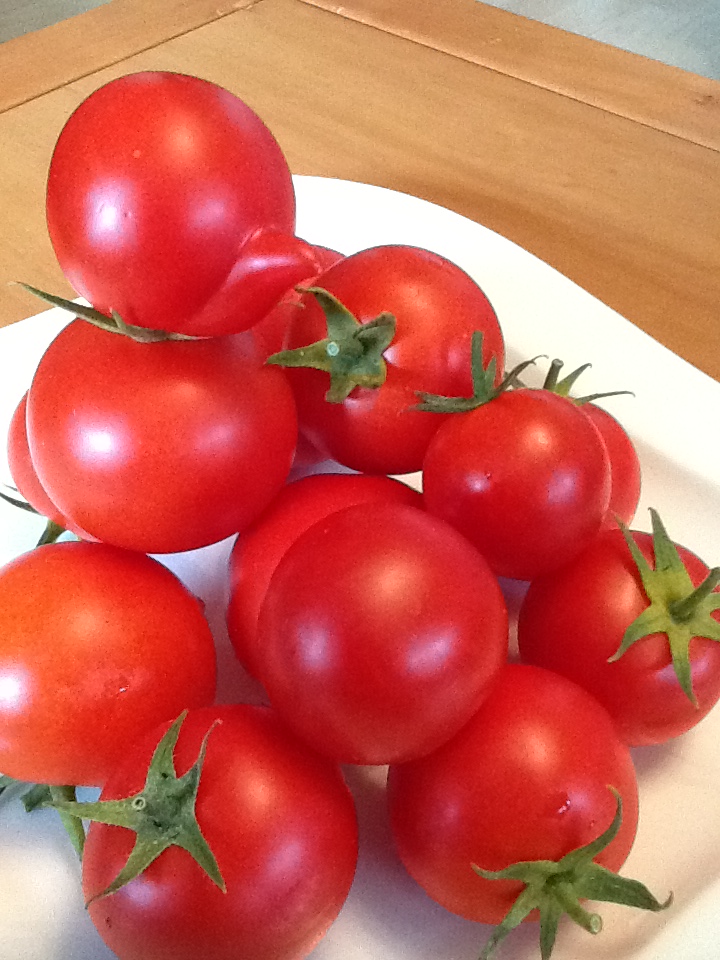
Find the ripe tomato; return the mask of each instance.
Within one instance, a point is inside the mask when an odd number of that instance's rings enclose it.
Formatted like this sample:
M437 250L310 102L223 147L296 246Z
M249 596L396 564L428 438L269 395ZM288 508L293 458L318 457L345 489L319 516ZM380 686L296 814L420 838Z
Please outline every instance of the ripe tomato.
M186 851L175 845L163 851L144 872L115 893L90 903L89 915L109 948L122 960L238 960L300 960L310 953L337 915L349 891L357 861L357 828L353 801L337 766L319 757L288 735L268 708L237 705L191 711L183 723L174 756L178 775L184 774L197 758L201 741L216 719L221 720L209 736L194 810L201 831L216 858L227 892L220 891ZM125 864L135 841L132 831L93 822L89 829L83 859L83 891L88 900L106 888ZM123 799L142 789L151 755L163 731L155 731L138 742L106 783L101 799Z
M280 148L265 124L245 103L223 88L202 79L169 72L151 71L123 76L100 87L76 109L61 132L50 163L47 187L47 218L50 237L61 268L74 288L102 312L117 311L126 323L202 336L242 331L261 319L291 285L318 272L312 247L294 238L295 198L290 172Z
M369 248L346 258L320 275L316 283L343 303L363 326L385 311L394 315L397 322L394 338L383 354L388 376L380 388L356 386L344 402L330 403L324 398L329 386L328 373L314 369L288 370L295 391L302 430L325 456L364 473L397 474L420 470L427 444L443 418L413 409L417 402L416 390L448 394L471 392L470 344L473 331L484 332L484 361L496 357L498 376L503 372L504 350L502 335L494 310L479 286L458 266L435 254L419 248L398 245ZM327 336L326 317L313 294L305 294L290 333L289 348L302 348Z
M603 524L603 528L616 528L618 518L628 526L632 522L639 502L641 490L641 471L638 456L632 441L618 420L602 408L592 403L582 404L581 409L591 420L603 438L610 462L611 488L609 505Z
M289 547L272 576L259 617L257 653L260 678L271 701L291 727L317 750L343 762L373 764L402 761L428 752L453 735L476 711L507 654L508 618L498 583L477 551L445 523L414 507L379 501L347 507L314 524Z
M153 553L184 551L215 542L239 531L253 521L284 483L291 466L297 435L294 399L282 371L266 367L252 351L250 335L185 342L136 343L126 337L102 331L83 321L75 321L61 331L42 357L29 391L27 422L31 456L42 485L64 515L98 539L122 547Z
M188 707L210 704L215 694L215 652L213 639L199 602L168 569L148 557L99 543L67 542L40 547L13 560L0 570L0 769L9 776L23 780L59 784L101 785L134 737Z
M8 431L8 446L7 451L10 473L19 492L40 515L67 529L69 523L52 502L41 485L32 462L28 445L26 423L27 391L21 399L12 416Z
M598 837L612 822L617 803L607 786L615 787L623 801L623 818L618 834L596 860L615 872L627 858L636 833L638 813L637 781L629 751L617 736L611 719L601 705L581 688L552 672L522 665L506 665L479 710L458 735L430 756L389 769L388 798L392 831L399 855L407 870L432 898L449 910L474 921L496 924L500 922L523 887L518 881L481 879L472 868L473 863L487 870L499 870L522 860L555 860Z
M469 412L451 414L431 440L423 465L424 500L427 510L447 520L475 544L498 576L529 580L562 564L597 535L608 508L610 492L610 469L608 455L600 435L585 413L569 400L545 390L519 389L505 392Z
M400 482L389 478L355 474L321 474L301 479L285 486L255 524L237 539L230 556L230 596L227 614L228 632L235 651L243 666L254 676L258 675L257 623L260 610L272 576L280 560L294 541L315 523L338 510L355 504L375 501L404 503L418 507L422 506L422 494Z
M720 642L701 636L688 637L691 684L697 701L696 705L682 689L673 667L673 659L666 632L653 632L634 643L616 661L608 662L620 647L625 631L650 605L637 566L619 529L606 531L564 567L532 583L521 608L518 623L519 650L522 660L552 669L572 679L594 694L610 712L623 739L631 745L658 744L685 732L701 720L720 698ZM710 569L688 549L676 547L694 587L707 577ZM632 538L649 564L657 565L652 535L633 531ZM717 610L713 615L715 621L720 620Z

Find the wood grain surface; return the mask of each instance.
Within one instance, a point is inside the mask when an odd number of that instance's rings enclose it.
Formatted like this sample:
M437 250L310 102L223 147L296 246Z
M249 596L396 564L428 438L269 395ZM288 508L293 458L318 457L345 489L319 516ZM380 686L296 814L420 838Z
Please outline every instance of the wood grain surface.
M67 116L94 89L115 76L139 69L171 69L195 74L223 84L248 101L267 122L284 148L293 172L348 178L394 188L445 205L503 234L538 255L710 375L720 379L720 343L717 312L720 295L718 215L720 208L720 152L569 93L582 76L581 62L568 53L564 91L482 62L480 45L473 56L451 51L440 26L435 47L432 20L426 20L419 35L408 38L397 24L370 24L302 0L260 0L230 14L209 15L209 4L185 0L188 18L204 9L209 20L152 45L142 30L131 40L124 26L115 41L106 36L107 51L124 42L136 52L54 88L37 79L37 95L0 115L0 203L4 224L0 239L0 324L37 312L38 305L6 281L21 278L67 295L46 235L44 220L44 181L53 144ZM465 23L467 0L443 0L449 18ZM402 2L409 17L430 7ZM99 15L128 0L113 0L91 13ZM369 8L375 0L351 0L352 10ZM469 20L466 43L474 49ZM517 42L520 61L526 38Z

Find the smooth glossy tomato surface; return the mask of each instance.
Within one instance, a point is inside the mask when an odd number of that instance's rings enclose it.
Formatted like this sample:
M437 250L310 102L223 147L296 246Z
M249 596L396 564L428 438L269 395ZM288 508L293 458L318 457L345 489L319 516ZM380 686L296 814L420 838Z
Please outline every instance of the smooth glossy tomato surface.
M195 810L200 829L215 856L228 892L219 890L186 851L174 845L165 851L139 876L118 892L90 904L89 915L108 946L120 960L229 960L301 960L308 955L336 917L351 887L357 859L357 827L353 801L338 768L292 739L268 708L235 705L190 712L182 725L174 756L178 777L196 761L202 739L217 718L220 722L209 736ZM83 860L83 889L86 900L100 892L113 880L129 856L135 837L129 830L93 822L89 830ZM140 740L106 784L101 799L122 799L142 789L151 755L164 730Z
M103 312L117 311L126 323L203 336L244 331L264 316L291 285L317 272L312 248L295 239L295 198L290 171L278 144L262 120L238 96L206 80L170 72L150 71L122 76L97 89L72 114L58 138L49 168L47 188L48 231L60 266L75 290Z
M230 559L230 595L227 613L227 623L229 635L240 661L253 676L258 675L257 630L258 616L273 573L282 557L294 541L313 524L339 509L360 503L376 501L402 503L422 508L421 493L398 481L390 478L357 474L319 474L298 480L284 487L256 522L236 540Z
M451 414L432 439L422 467L425 508L451 523L479 549L495 572L504 577L529 580L564 563L597 535L607 511L610 494L610 468L607 452L598 431L583 412L569 400L544 390L523 389L508 391L470 412Z
M218 541L248 526L281 488L291 467L297 436L295 404L283 371L262 365L247 335L186 342L137 343L125 337L100 330L83 321L74 321L59 334L42 357L29 391L27 424L31 455L41 483L63 514L101 541L150 553L185 551Z
M377 764L401 761L427 753L452 736L476 711L507 654L508 616L497 581L478 552L450 526L414 507L377 501L340 509L313 525L288 548L272 576L258 620L258 672L271 701L291 727L314 748L342 762Z
M507 665L477 713L458 735L430 756L389 769L388 796L392 830L399 855L409 872L433 899L451 911L472 920L495 924L500 922L523 887L518 881L481 879L471 868L473 863L487 870L500 870L513 863L528 860L555 860L598 837L612 823L617 803L608 786L614 787L623 799L623 819L617 836L595 860L611 870L618 870L627 857L635 837L638 815L637 781L629 750L618 738L610 717L597 701L578 686L551 672L523 665Z
M209 704L215 695L215 645L199 602L166 567L143 555L96 543L66 542L40 547L13 560L0 571L0 769L5 774L25 781L58 784L101 785L135 738L162 721L177 716L184 708Z
M519 648L522 660L557 671L585 687L606 706L624 740L632 745L657 744L684 733L702 719L720 698L720 642L700 637L692 638L689 648L692 680L697 706L683 692L674 671L666 633L654 633L635 642L616 662L607 662L619 649L626 629L647 608L649 602L635 564L620 530L606 531L571 562L553 574L533 581L521 607L518 625ZM677 548L695 587L708 575L708 567L689 550ZM651 534L633 531L633 539L652 567L655 563Z
M603 527L610 529L617 527L617 518L627 525L631 525L639 502L641 490L641 470L638 456L632 441L618 420L606 411L592 403L582 404L581 410L589 417L600 433L604 441L610 462L611 482L610 500Z
M329 403L324 398L329 385L328 374L314 369L294 369L289 371L298 402L301 427L327 457L366 473L405 473L419 470L427 444L443 419L439 415L410 409L418 403L417 390L454 396L471 394L470 345L473 331L484 332L483 356L486 363L495 355L499 377L504 367L504 343L494 310L480 287L459 267L438 255L419 248L398 245L369 248L346 258L319 276L317 285L331 292L364 324L386 311L397 317L395 338L383 354L388 368L385 383L379 388L356 387L343 403ZM326 318L312 294L306 294L292 330L288 346L296 349L327 337Z

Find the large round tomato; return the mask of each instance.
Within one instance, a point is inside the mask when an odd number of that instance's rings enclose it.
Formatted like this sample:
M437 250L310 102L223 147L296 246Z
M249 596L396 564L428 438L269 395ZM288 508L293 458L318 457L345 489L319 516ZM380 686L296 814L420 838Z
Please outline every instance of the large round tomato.
M401 761L427 753L454 734L476 711L507 655L508 619L499 585L480 554L449 525L411 506L377 501L344 508L315 523L288 548L272 576L258 620L257 663L270 701L298 734L320 751L343 762L375 764Z
M284 483L291 465L298 432L293 395L282 371L265 366L250 348L250 335L185 342L136 343L127 337L102 331L84 321L74 321L59 334L42 357L29 391L27 418L30 452L41 484L62 513L93 536L111 544L150 553L182 551L213 543L237 532L253 521Z
M126 323L202 336L238 332L259 321L291 285L318 272L312 248L294 238L295 198L290 172L277 142L260 118L231 92L205 80L169 72L151 71L123 76L100 87L74 111L59 136L49 168L47 188L47 218L50 237L62 270L75 289L102 312L117 311Z
M653 632L632 644L618 659L609 662L619 649L626 630L650 604L639 572L620 530L607 530L570 563L532 583L521 608L518 623L518 639L521 659L562 673L594 694L610 712L623 739L631 745L658 744L685 732L700 721L720 699L720 642L700 636L689 639L690 672L696 704L683 691L673 668L673 657L666 633ZM693 586L699 585L709 573L708 567L688 549L676 547ZM632 538L649 564L654 567L656 562L651 534L633 531ZM713 618L720 621L720 611Z
M357 474L321 474L301 479L285 486L256 522L237 539L230 556L230 594L227 616L228 632L235 651L243 665L254 676L258 675L257 623L260 610L272 576L280 560L293 542L316 522L342 508L364 502L388 501L422 507L422 498L419 492L392 478Z
M453 396L471 394L470 347L473 331L482 331L484 363L496 357L498 377L502 374L504 359L503 339L494 310L480 287L458 266L435 254L419 248L399 245L370 248L348 257L320 275L316 284L331 293L364 325L387 311L396 318L396 333L383 355L387 376L381 387L356 386L344 402L332 403L324 399L329 386L328 373L315 369L293 369L289 371L298 403L301 428L324 455L357 470L370 473L405 473L419 470L427 444L442 421L442 416L412 409L418 403L417 390ZM304 296L289 338L289 348L298 349L327 337L326 317L312 293Z
M353 800L337 767L292 739L267 708L239 705L191 711L182 725L173 757L178 777L196 761L202 739L217 719L221 722L210 732L195 805L197 824L215 857L227 891L220 891L187 852L176 845L165 849L143 873L118 891L89 904L89 915L108 946L122 960L300 960L308 955L336 917L351 887L357 859L357 828ZM133 832L95 822L89 828L83 859L83 890L87 900L106 888L126 863L135 839ZM105 785L101 799L123 799L142 789L152 753L164 730L156 731L136 744Z
M167 568L145 556L102 544L66 542L41 547L10 562L0 572L0 768L4 774L26 781L56 784L101 785L132 741L147 729L177 715L183 708L211 703L215 692L215 647L199 602Z
M470 412L451 414L431 440L423 466L424 499L427 510L451 523L474 543L498 575L528 580L563 563L597 535L607 512L610 494L610 469L608 455L600 434L581 409L567 399L544 390L519 389L505 392Z
M388 794L392 830L399 855L408 871L434 900L453 912L474 921L496 924L502 920L523 886L518 881L481 879L473 870L472 863L486 870L501 870L516 862L533 860L556 860L600 836L612 822L617 805L609 786L620 794L623 804L622 822L618 834L596 860L615 872L627 858L635 836L638 816L637 780L628 748L619 739L609 716L599 703L581 688L552 672L522 665L506 665L474 718L451 741L429 756L389 769Z

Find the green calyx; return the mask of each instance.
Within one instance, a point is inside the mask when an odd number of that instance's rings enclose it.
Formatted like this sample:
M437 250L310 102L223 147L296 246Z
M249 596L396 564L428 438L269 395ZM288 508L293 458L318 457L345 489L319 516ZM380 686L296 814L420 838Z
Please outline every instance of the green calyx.
M325 398L332 403L342 403L356 386L377 389L386 381L387 369L383 355L395 336L396 320L391 313L383 313L367 323L360 323L339 300L323 288L313 286L300 291L314 296L325 315L327 326L327 337L307 346L275 353L267 359L267 363L287 367L301 367L317 369L330 374L330 385Z
M672 901L672 894L663 902L658 901L640 881L622 877L594 862L594 858L608 846L617 834L622 821L622 801L618 791L610 787L617 803L615 816L609 828L593 841L572 851L557 861L534 861L518 862L500 871L486 871L473 863L473 868L478 875L489 880L516 880L526 885L503 920L496 928L480 956L480 960L489 960L498 944L534 910L540 913L540 943L542 960L549 960L555 943L559 921L564 913L590 933L597 934L603 928L599 914L588 911L580 901L584 899L615 903L655 912L666 909Z
M682 689L691 701L697 706L697 701L693 690L689 646L694 636L720 641L720 622L713 617L714 612L720 610L720 593L714 591L720 581L720 567L711 569L703 582L695 588L675 545L669 537L657 512L651 508L651 514L655 567L651 567L639 549L627 527L618 521L621 530L638 570L649 605L626 630L620 646L609 662L617 661L632 644L647 636L658 633L667 635L674 671Z
M203 739L197 760L183 776L176 777L173 755L186 710L171 726L156 748L151 761L143 790L125 799L81 803L54 798L44 803L72 817L128 828L136 833L136 840L127 862L107 888L94 896L88 903L115 892L138 876L169 846L179 846L189 854L224 893L226 888L215 857L202 834L195 815L195 803L209 736L216 724L212 725Z
M474 331L471 341L471 372L473 391L470 397L453 397L417 391L420 402L412 409L443 414L468 412L488 403L509 388L521 386L518 380L519 375L530 365L534 363L536 358L521 363L508 372L500 383L496 387L495 382L497 371L497 360L493 355L487 365L483 364L483 331Z
M125 323L118 313L113 310L110 317L93 308L50 294L24 283L18 284L32 294L50 305L61 308L77 317L85 320L104 331L125 336L136 342L143 343L152 343L176 340L195 340L199 338L193 336L142 327Z
M621 395L633 395L631 391L626 390L602 392L579 397L570 397L570 392L581 374L590 367L591 363L585 363L567 375L563 379L559 379L560 372L564 364L560 359L554 359L551 363L542 388L561 396L570 398L576 405L582 405L607 397Z
M62 802L76 800L76 788L72 786L60 786L41 784L35 784L17 780L5 775L0 775L0 796L3 800L18 796L28 813L38 808L50 805L56 800ZM79 858L82 858L85 839L85 834L82 822L75 817L59 809L60 819Z

